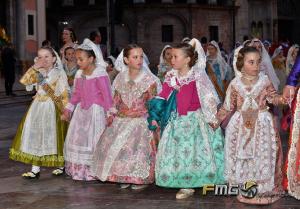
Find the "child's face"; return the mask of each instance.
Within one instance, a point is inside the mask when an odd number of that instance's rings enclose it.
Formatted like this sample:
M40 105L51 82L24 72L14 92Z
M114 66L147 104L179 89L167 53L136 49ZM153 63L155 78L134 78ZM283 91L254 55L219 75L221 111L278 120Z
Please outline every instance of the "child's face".
M143 52L142 48L134 48L129 51L129 55L128 57L124 57L124 60L127 65L128 65L129 69L141 69L141 68L143 64Z
M37 62L38 62L42 63L42 67L46 69L48 69L52 68L54 63L56 59L56 57L53 57L52 53L49 50L45 49L40 49L38 52Z
M216 47L210 44L209 44L207 48L207 51L210 56L215 57L217 55L217 51Z
M188 64L190 61L190 57L187 57L182 49L178 49L174 48L173 50L172 48L172 53L171 64L173 68L180 71L184 69L188 66Z
M79 66L81 70L86 70L90 69L90 67L94 62L94 57L88 57L88 54L85 52L81 50L77 50L75 54L76 55L77 65Z
M244 72L248 75L255 76L259 74L260 70L260 66L261 58L259 54L259 53L254 52L250 52L250 53L245 54L244 60L244 64L243 68Z
M75 50L73 49L68 49L67 51L66 49L65 58L67 61L75 61L75 57L76 59L75 54Z
M172 54L172 49L171 48L167 48L165 51L164 58L167 63L170 63L171 62Z

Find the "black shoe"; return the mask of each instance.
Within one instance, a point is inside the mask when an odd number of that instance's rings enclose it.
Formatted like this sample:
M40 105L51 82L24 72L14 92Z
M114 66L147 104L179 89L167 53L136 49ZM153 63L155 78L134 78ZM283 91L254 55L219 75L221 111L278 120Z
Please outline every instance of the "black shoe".
M23 173L22 176L23 178L28 179L39 179L40 175L40 172L36 173L35 173L31 171L29 172Z

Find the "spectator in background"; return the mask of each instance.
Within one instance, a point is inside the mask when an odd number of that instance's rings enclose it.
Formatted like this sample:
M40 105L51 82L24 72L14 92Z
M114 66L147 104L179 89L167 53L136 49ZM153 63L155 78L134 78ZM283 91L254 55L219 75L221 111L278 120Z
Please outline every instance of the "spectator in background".
M206 37L205 36L200 39L201 45L205 53L207 53L207 48L208 42Z
M112 84L115 78L119 72L120 71L118 71L114 68L115 60L116 60L113 56L109 56L108 58L107 56L107 61L108 65L106 69L107 72L109 76L111 84Z
M271 44L268 40L264 40L266 41L263 41L263 44L265 48L269 55L270 55L270 50Z
M90 34L89 39L96 44L96 45L100 50L102 53L103 58L106 59L107 57L107 49L105 45L101 44L102 38L101 33L98 31L92 31Z
M62 40L64 44L62 48L60 50L60 54L63 63L65 62L64 53L66 48L69 47L73 47L75 50L78 46L77 41L75 33L73 29L69 27L65 27L62 33Z
M8 44L8 45L4 47L2 51L1 56L3 67L3 72L5 83L5 91L7 96L16 96L13 92L13 85L15 81L15 64L16 62L14 49L12 44Z

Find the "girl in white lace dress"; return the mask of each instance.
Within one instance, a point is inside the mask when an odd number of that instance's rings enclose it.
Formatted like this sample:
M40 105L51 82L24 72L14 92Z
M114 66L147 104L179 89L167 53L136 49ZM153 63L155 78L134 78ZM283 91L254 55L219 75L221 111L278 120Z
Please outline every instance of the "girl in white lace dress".
M229 183L236 184L243 184L249 181L253 181L257 183L257 189L258 193L253 199L248 199L242 196L238 196L238 201L254 204L269 204L279 199L282 192L281 182L282 180L281 168L282 162L282 155L281 144L277 128L274 124L274 116L268 111L267 102L276 105L285 103L282 96L278 95L272 83L266 74L260 73L260 62L261 58L257 49L250 47L246 47L241 49L237 56L236 67L236 76L229 85L226 95L225 101L218 113L219 120L222 121L233 112L234 112L227 126L225 136L225 178Z

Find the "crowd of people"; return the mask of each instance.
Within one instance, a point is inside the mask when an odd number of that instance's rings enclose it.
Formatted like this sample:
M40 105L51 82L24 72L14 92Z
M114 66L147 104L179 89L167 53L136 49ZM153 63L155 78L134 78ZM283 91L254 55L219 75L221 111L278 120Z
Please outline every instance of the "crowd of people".
M249 181L256 181L258 194L251 199L239 194L236 198L241 202L252 204L270 204L281 198L286 191L295 198L300 199L300 162L299 141L300 97L297 92L298 79L300 75L300 58L297 59L298 45L291 46L285 59L284 46L278 46L271 57L265 43L255 38L238 45L229 56L225 56L215 40L204 44L196 39L185 39L177 45L164 47L159 58L158 77L149 69L149 62L143 48L135 44L130 44L123 49L116 59L111 56L106 57L98 39L101 34L94 32L78 46L74 32L70 27L63 31L62 38L64 43L58 55L48 41L38 50L34 65L24 74L20 81L30 91L34 89L36 93L30 106L19 126L9 154L11 159L32 165L32 170L21 175L27 179L39 179L41 166L54 167L53 175L58 176L66 173L75 180L89 181L94 180L119 183L122 189L130 188L135 190L142 189L153 183L161 187L180 189L176 195L176 199L184 199L192 196L196 189L209 184L243 184ZM284 164L279 131L284 125L291 128L288 156Z

